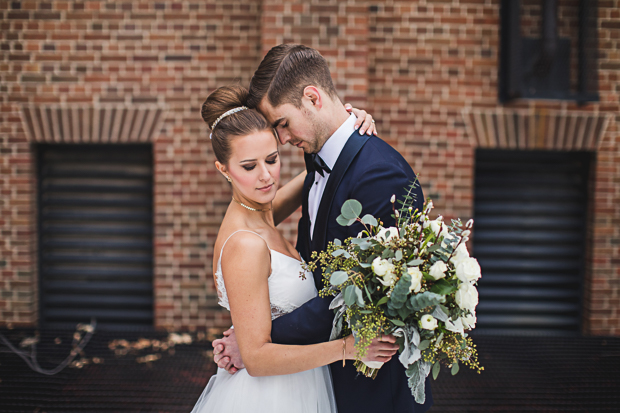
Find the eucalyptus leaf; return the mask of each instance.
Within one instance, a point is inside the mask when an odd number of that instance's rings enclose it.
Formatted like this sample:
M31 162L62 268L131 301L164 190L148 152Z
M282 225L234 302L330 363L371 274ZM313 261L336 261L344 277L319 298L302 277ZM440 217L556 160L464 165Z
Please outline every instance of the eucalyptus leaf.
M393 323L394 325L399 326L405 326L405 323L397 319L390 319L389 321Z
M343 294L345 302L346 305L350 307L351 306L356 303L357 299L356 291L355 290L357 287L354 285L348 285L344 290L344 294Z
M337 238L336 237L333 241L333 244L336 246L340 246L342 245L341 241Z
M364 307L365 305L362 292L360 288L356 286L354 286L354 291L356 295L356 301L358 306L360 307Z
M376 304L377 306L380 305L387 303L389 299L387 296L383 296Z
M430 344L430 340L425 340L421 341L418 347L419 350L424 350L428 348Z
M448 295L457 290L457 287L445 279L439 279L432 287L430 291L437 294L442 295Z
M411 283L411 277L408 273L404 273L401 277L394 287L394 288L390 297L390 303L396 310L404 306L407 300Z
M337 249L332 252L332 255L335 257L342 255L346 252L344 249Z
M367 225L376 226L378 226L378 223L375 217L370 214L366 214L363 218L362 216L361 222Z
M438 250L442 246L438 243L433 245L432 246L427 248L427 251L430 252L434 252Z
M433 364L432 371L433 379L436 380L440 371L440 364L438 360L434 365Z
M395 252L394 258L396 261L400 261L402 259L403 255L402 256L402 252L400 249Z
M372 266L372 264L368 263L360 263L360 266L363 268L367 268Z
M394 257L394 251L389 248L387 248L383 251L382 258L385 259Z
M433 317L440 321L445 322L448 320L448 314L442 310L441 305L437 305L434 310L431 314Z
M414 311L418 311L422 309L430 306L434 306L441 303L445 303L445 297L441 295L431 292L428 291L414 295L409 299L408 303L408 307Z
M417 266L423 263L425 261L420 259L419 259L415 259L410 261L406 264L409 266Z
M440 304L436 306L441 309L445 314L449 315L450 314L450 310L449 312L448 308L443 305ZM452 317L450 317L454 320L456 320L456 318Z
M351 219L356 220L359 216L362 211L362 204L358 201L353 199L349 199L343 203L341 209L341 213L344 218L351 220Z
M458 362L454 362L451 369L451 373L452 375L456 375L457 374L459 370L459 366Z
M343 283L348 280L348 275L346 272L342 271L336 271L331 275L330 279L330 283L335 286L339 285Z
M401 319L405 320L408 316L412 314L412 311L407 308L406 306L403 306L399 308L398 307L397 311Z
M344 215L339 215L336 219L337 222L342 226L350 226L356 221L355 217L354 219L348 219L343 216Z

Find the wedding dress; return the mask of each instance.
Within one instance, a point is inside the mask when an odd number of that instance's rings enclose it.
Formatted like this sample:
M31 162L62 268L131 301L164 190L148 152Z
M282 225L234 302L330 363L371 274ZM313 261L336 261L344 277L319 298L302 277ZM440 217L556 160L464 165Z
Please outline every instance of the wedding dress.
M243 369L232 375L219 367L216 375L212 377L191 413L223 413L227 412L236 413L329 413L336 412L336 407L329 368L323 366L315 369L292 374L276 376L252 377ZM271 258L271 272L268 281L272 320L295 309L316 296L317 292L313 280L312 273L307 272L305 280L300 275L303 271L300 261L270 248ZM220 305L230 310L221 268L221 252L215 276ZM239 230L230 235L222 247L222 251L230 238L236 233L242 231L255 233L251 231Z

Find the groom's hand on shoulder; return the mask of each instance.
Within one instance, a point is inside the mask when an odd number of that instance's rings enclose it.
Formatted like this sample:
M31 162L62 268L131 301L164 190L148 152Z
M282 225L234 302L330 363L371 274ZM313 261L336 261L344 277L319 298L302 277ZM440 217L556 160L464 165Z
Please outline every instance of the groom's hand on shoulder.
M238 347L234 331L234 329L230 329L224 332L224 337L220 339L217 339L212 342L214 358L214 362L221 368L227 370L230 374L234 374L239 370L245 368Z

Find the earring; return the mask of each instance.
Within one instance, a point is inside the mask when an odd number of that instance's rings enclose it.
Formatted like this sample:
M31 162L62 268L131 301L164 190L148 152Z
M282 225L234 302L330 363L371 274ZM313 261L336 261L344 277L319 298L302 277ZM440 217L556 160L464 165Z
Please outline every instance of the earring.
M226 176L227 181L230 183L232 183L232 178L231 180L230 176Z

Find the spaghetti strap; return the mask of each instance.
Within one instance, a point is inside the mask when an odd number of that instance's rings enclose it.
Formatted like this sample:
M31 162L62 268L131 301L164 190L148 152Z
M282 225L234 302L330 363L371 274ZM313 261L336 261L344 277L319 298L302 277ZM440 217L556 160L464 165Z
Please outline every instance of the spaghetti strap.
M253 231L247 230L245 230L241 229L243 230L238 230L229 235L229 236L225 241L220 251L220 256L218 262L218 268L221 268L221 260L224 248L229 239L234 235L239 232L247 232L252 233L260 237L266 243L267 247L271 253L271 248L270 250L269 245L267 242L264 237L263 237L259 234Z

